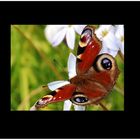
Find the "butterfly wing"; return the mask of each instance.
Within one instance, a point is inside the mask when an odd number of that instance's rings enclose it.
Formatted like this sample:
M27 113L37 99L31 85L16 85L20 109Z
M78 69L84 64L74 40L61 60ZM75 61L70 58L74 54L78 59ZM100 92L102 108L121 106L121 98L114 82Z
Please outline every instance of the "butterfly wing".
M81 37L79 43L77 54L76 69L77 75L83 74L83 73L87 72L92 65L95 59L99 53L102 47L102 43L101 42L97 37L94 32L94 28L90 27L91 26L86 26L83 31L81 35Z
M87 105L93 103L95 103L100 100L105 96L107 95L108 91L100 84L95 81L89 81L89 83L87 83L87 84L80 87L78 87L78 89L74 92L72 97L71 100L74 104L82 106L83 105Z
M98 55L93 65L88 72L88 75L92 81L96 81L97 82L103 86L105 87L108 92L112 89L115 84L120 72L117 65L116 60L111 55L107 54L102 54Z
M78 86L77 87L76 92L74 92L72 99L71 98L72 102L78 105L86 105L92 103L96 103L102 99L107 95L109 94L115 84L116 81L119 74L119 70L117 64L115 60L111 55L107 54L100 54L102 55L98 55L92 67L88 70L86 74L85 74L80 77L81 79L77 82ZM82 80L82 83L81 81Z
M76 88L76 86L72 84L68 84L55 90L51 92L47 95L43 97L38 101L36 102L35 107L37 108L41 108L49 104L50 103L62 101L72 98L71 97Z

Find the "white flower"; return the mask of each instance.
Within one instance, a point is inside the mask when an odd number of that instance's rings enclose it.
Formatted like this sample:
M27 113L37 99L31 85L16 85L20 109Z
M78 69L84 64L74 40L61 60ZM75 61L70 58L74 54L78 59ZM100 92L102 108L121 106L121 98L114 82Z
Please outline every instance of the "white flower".
M76 76L76 58L71 52L68 59L68 64L67 62L68 68L68 73L69 79L70 79L75 76ZM69 81L53 81L55 82L48 83L48 88L53 91L53 90L57 90L56 89L61 87L70 83ZM64 100L64 105L63 109L64 111L68 111L70 110L72 105L73 105L71 101L70 100L66 100L65 102ZM77 110L81 110L79 111L84 110L85 110L85 107L83 106L74 105L74 109Z
M121 46L119 47L122 54L124 55L124 25L116 25L116 30L115 35L118 40L120 44L119 45Z
M70 100L65 100L64 103L63 110L65 111L69 111L71 109L72 103Z
M119 42L115 35L115 27L111 25L100 25L100 26L99 28L95 30L95 33L97 36L102 42L102 47L103 47L101 51L100 50L100 54L103 53L108 53L113 56L115 57L117 54L120 47Z
M74 109L78 111L85 111L85 106L81 106L77 105L74 104Z
M47 27L46 25L45 31L45 35L49 42L55 47L59 45L64 39L65 37L66 39L67 44L70 49L74 49L75 41L75 32L78 32L76 33L81 34L82 31L85 26L86 25L48 25Z

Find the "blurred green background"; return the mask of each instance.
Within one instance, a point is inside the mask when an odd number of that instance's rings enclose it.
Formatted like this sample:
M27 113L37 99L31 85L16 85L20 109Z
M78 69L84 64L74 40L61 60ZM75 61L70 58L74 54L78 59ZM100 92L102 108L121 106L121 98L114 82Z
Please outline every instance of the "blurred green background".
M75 49L72 51L68 48L64 41L58 46L54 48L52 46L45 37L44 32L46 25L11 25L11 110L15 111L16 110L29 110L39 98L49 93L49 90L42 89L42 85L45 85L50 82L58 80L68 80L67 64L67 60L70 52L76 53L78 42L80 37L77 33L76 36ZM116 58L119 68L121 72L114 88L112 91L102 102L109 110L124 110L124 62L119 55ZM63 106L64 102L60 102L56 103L50 104L42 110L63 110ZM86 110L103 110L99 105L90 105L86 107Z

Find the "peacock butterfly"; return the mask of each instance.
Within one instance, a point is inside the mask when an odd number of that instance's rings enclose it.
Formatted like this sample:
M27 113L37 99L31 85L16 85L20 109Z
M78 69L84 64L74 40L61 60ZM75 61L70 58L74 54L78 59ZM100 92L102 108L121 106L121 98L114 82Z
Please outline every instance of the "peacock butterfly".
M43 97L36 102L35 105L36 108L41 108L47 105L47 104L62 101L69 99L73 102L71 103L81 106L85 106L89 104L93 104L97 103L106 96L107 96L112 89L115 84L117 78L119 74L119 70L115 60L111 55L105 53L103 54L99 54L102 48L102 43L98 38L95 33L95 29L91 26L86 26L82 31L80 39L77 53L77 57L76 57L71 53L69 56L68 63L69 81L56 81L48 84L49 89L53 91L49 93L49 94Z

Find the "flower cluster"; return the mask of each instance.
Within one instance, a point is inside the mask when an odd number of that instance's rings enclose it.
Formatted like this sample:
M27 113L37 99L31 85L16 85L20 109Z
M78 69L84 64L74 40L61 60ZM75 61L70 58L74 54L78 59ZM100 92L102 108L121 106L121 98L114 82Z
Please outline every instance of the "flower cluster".
M95 30L95 33L97 36L102 42L102 47L103 47L100 53L102 54L103 53L107 53L115 57L117 55L118 51L122 51L121 52L124 56L124 26L122 25L114 25L116 26L108 25L100 25L100 27L99 28Z
M124 26L122 25L100 25L95 31L96 36L102 41L102 49L100 52L100 54L105 53L107 53L113 56L114 58L118 53L119 50L124 56ZM75 32L79 34L79 36L82 32L82 31L86 25L47 25L45 29L45 35L49 42L55 47L59 45L65 38L67 43L67 44L70 49L74 49L75 43ZM69 55L68 64L69 79L76 75L76 58L72 53ZM68 84L68 81L54 81L56 82L49 83L48 86L50 90L54 90L64 85ZM64 106L63 110L70 110L72 105L72 103L69 99L64 102ZM74 105L74 109L77 110L85 110L85 108L84 106L80 106Z
M100 53L106 53L110 54L115 57L117 55L118 51L122 51L121 52L124 56L124 26L122 25L100 25L95 31L95 33L100 40L102 41L102 45L103 47ZM48 40L52 45L54 47L58 46L64 39L66 39L67 44L70 49L74 49L75 43L75 32L79 34L79 36L86 25L47 25L45 29L45 35Z
M50 43L54 46L54 47L59 45L64 39L65 37L66 39L67 44L70 49L74 49L75 43L75 32L78 32L76 33L81 34L82 31L85 26L86 25L48 25L45 29L45 35Z

